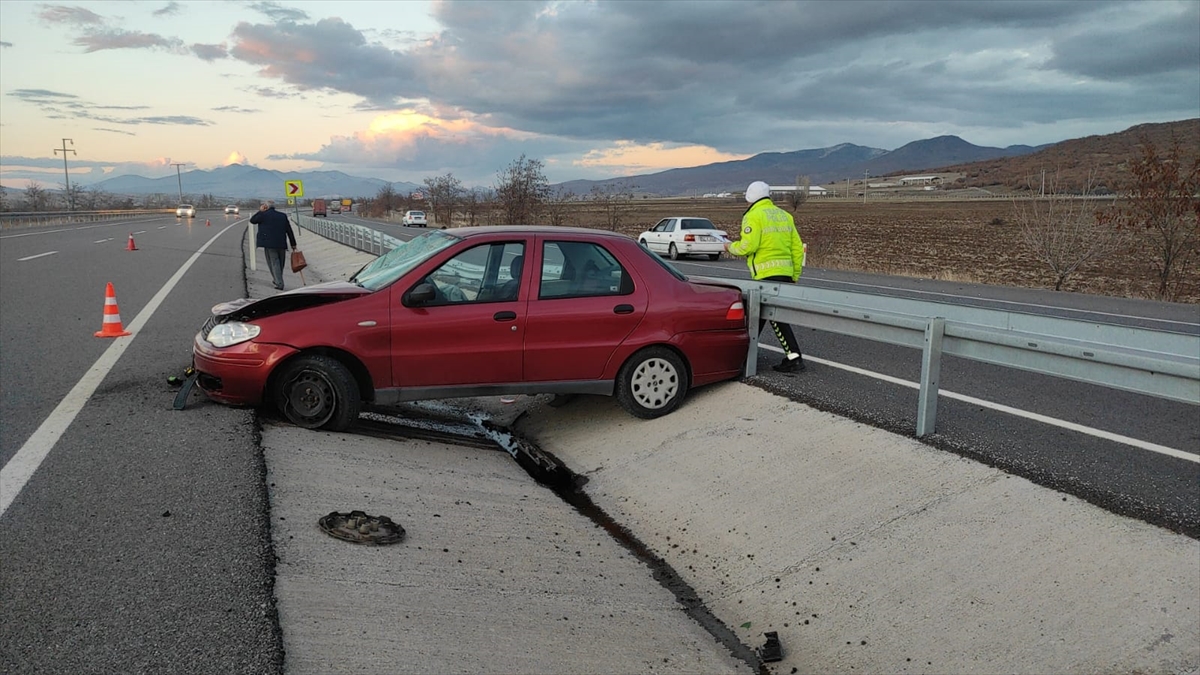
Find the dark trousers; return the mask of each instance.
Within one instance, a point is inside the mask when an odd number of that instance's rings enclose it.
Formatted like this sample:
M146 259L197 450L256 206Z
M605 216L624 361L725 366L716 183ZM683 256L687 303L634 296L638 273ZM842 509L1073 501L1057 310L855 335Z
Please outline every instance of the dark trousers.
M793 332L792 327L788 324L760 319L758 331L760 334L767 323L771 324L774 333L785 353L783 358L786 360L789 354L801 354L798 342ZM784 276L775 276L762 279L762 281L769 281L787 283L793 283L792 278Z
M288 249L263 248L266 260L273 279L273 285L278 290L284 290L283 273L283 268L286 255Z

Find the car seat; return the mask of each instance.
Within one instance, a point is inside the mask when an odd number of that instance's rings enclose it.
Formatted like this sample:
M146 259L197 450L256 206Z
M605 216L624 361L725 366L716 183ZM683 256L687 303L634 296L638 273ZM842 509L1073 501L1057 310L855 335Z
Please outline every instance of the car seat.
M496 298L500 301L509 301L516 300L519 292L521 274L523 269L523 255L517 255L512 260L509 267L509 271L511 279L502 286Z

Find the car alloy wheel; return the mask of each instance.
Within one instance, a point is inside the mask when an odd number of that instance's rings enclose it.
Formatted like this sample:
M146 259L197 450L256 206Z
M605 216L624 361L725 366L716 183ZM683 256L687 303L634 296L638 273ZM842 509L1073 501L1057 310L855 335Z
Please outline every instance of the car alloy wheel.
M322 428L332 431L344 431L357 419L361 404L360 394L356 382L344 365L330 357L318 355L303 355L288 363L278 381L275 397L278 407L289 421L303 428L314 429Z
M617 401L632 415L646 419L651 419L670 413L679 406L688 389L688 376L683 360L673 351L664 347L649 347L638 352L626 362L618 376L617 388Z

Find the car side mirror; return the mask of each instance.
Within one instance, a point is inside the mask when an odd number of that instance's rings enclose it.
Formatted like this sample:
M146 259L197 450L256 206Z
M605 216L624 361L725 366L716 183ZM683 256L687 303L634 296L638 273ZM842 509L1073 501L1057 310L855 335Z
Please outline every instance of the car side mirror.
M432 301L436 298L436 290L432 283L428 282L422 282L406 293L403 299L403 304L407 306L419 306Z

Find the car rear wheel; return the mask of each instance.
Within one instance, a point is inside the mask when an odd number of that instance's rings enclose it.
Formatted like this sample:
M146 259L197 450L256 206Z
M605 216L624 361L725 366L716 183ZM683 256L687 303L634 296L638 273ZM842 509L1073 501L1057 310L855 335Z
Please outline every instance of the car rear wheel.
M357 419L361 406L360 392L352 375L341 363L330 357L319 355L304 355L287 364L278 381L274 395L277 406L289 421L303 428L342 431L348 428Z
M673 351L664 347L649 347L634 354L623 366L618 376L617 387L617 400L624 409L634 416L645 419L653 419L670 413L679 406L688 390L687 372L682 359Z
M715 261L719 259L720 257L720 253L712 253L714 254L709 254L709 258L710 260Z
M673 242L669 246L668 255L671 260L679 260L679 254L676 246Z

